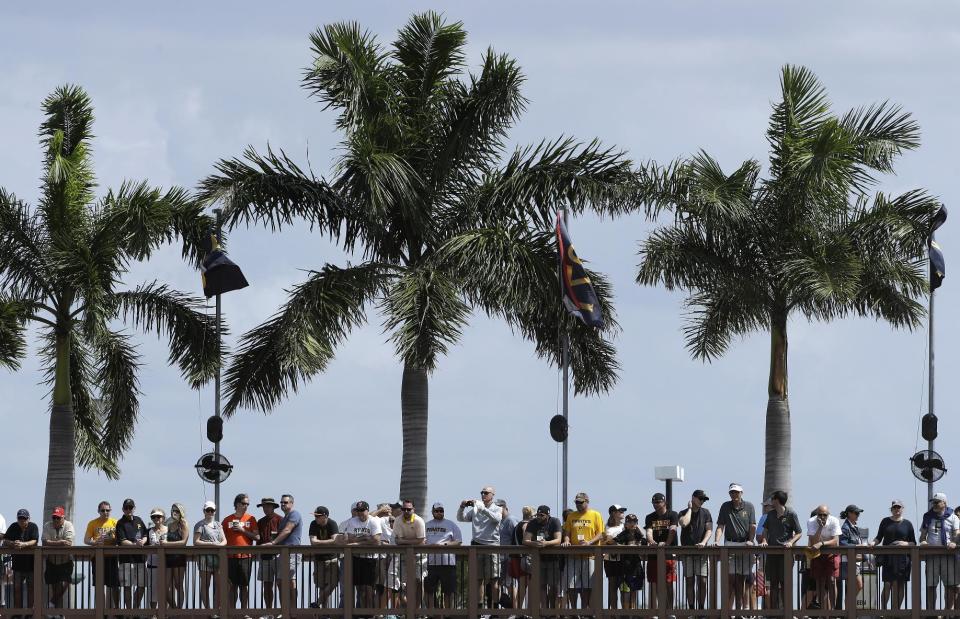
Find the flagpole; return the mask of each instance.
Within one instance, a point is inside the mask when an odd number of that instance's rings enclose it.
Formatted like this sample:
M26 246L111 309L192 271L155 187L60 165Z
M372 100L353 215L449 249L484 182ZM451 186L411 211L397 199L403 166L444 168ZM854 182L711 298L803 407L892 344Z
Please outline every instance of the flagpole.
M566 428L569 428L569 353L569 334L564 330L561 335L563 373L562 412ZM568 483L569 429L564 438L562 449L562 490L561 511L567 508L569 498ZM560 260L561 305L563 297L564 276L563 271L563 260ZM562 212L564 220L564 226L568 227L568 213L564 208Z
M215 376L214 395L215 417L219 420L221 416L221 331L220 327L222 307L221 302L221 294L217 293L215 297L215 329L217 360ZM214 484L215 488L214 500L216 507L216 519L219 523L221 475L218 474ZM216 235L219 242L222 232L221 209L214 209L216 220ZM219 464L220 460L220 440L216 440L214 446L215 462Z
M928 412L931 416L935 415L934 396L935 390L934 377L934 302L935 290L931 287L929 298L928 319L928 332L929 336L928 349ZM932 500L934 492L933 482L932 479L927 482L928 506ZM934 439L932 436L928 441L928 450L934 451Z

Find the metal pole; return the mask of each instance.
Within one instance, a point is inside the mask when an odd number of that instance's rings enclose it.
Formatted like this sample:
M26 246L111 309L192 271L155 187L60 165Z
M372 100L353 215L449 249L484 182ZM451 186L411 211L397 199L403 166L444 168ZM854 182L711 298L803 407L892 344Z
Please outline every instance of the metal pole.
M934 371L934 301L935 291L931 289L929 297L928 322L928 329L929 337L928 348L929 352L928 363L928 411L931 415L935 414L934 397L935 390ZM927 482L928 508L932 500L934 492L933 481L931 480ZM934 440L928 440L928 450L934 451Z
M568 485L569 428L569 356L569 334L564 331L562 335L563 386L562 402L563 406L563 416L568 429L567 436L563 442L562 453L562 490L561 511L567 508L569 498ZM561 293L563 294L564 279L563 268L563 257L561 257L560 264L561 271L560 275ZM568 224L568 213L564 209L563 214L565 228Z
M219 420L221 417L221 371L220 362L221 340L221 333L220 328L222 307L221 304L221 295L217 293L215 303L215 334L217 346L217 361L215 377L215 390L214 397L215 415ZM215 494L214 501L216 505L216 519L220 522L220 477L219 472L215 483ZM215 209L217 242L219 242L221 231L221 209ZM214 443L215 462L219 464L220 448L220 442L219 440Z
M672 511L673 485L673 480L668 478L665 482L665 500L668 511Z

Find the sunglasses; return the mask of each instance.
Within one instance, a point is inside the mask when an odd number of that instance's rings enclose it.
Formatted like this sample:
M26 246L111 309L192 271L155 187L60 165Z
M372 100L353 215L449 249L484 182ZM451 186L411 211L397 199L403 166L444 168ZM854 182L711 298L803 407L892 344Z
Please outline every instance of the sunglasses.
M237 505L243 506L245 507L250 505L250 503L248 502L242 502Z
M577 500L573 502L577 505L582 505L587 503L587 501L579 500Z
M406 507L402 508L403 513L404 512L413 512L414 510L414 508L407 508Z
M100 514L101 513L107 513L111 512L111 508L102 508L98 510Z
M26 517L25 517L18 517L17 520L20 521L26 521L30 519Z
M444 513L445 510L441 508L434 508L432 511L435 513Z
M52 519L55 520L62 520L63 518L63 516L52 516Z
M163 517L164 516L157 514L159 515L152 515L151 518L154 519L159 519Z
M283 500L280 502L283 506L283 504L289 504L292 502L287 500Z
M206 513L212 513L216 511L215 509L211 508L208 508L204 509L205 514Z
M481 495L487 495L492 494L492 491L482 490L481 491Z

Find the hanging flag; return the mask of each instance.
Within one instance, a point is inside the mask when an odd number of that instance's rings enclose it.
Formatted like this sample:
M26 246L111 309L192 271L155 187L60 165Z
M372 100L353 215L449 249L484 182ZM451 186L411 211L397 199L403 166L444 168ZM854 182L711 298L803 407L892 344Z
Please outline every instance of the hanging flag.
M562 277L563 299L564 305L569 312L580 319L586 325L601 328L604 324L597 296L590 280L570 241L561 212L557 218L557 227L558 255Z
M935 290L941 286L945 275L945 259L940 247L935 240L935 231L947 220L947 211L944 205L941 206L932 218L930 237L928 241L928 254L930 270L930 287L931 291Z
M202 288L207 298L247 287L248 283L238 265L232 262L221 249L217 235L211 232L208 252L201 265Z

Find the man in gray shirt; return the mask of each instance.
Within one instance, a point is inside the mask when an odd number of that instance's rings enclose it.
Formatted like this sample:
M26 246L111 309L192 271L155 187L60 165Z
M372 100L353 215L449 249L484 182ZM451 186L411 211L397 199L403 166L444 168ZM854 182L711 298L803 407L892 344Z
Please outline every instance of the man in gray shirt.
M755 507L742 499L743 489L737 482L730 483L728 493L731 499L721 505L716 522L716 531L715 544L720 545L721 541L728 546L752 546L756 529ZM746 593L747 577L751 574L752 552L731 552L728 563L729 567L730 592L728 602L728 607L743 609L749 607L749 599Z
M502 509L494 503L495 489L489 485L481 489L481 499L466 499L461 501L457 514L457 520L461 522L472 522L472 536L471 545L499 545L499 527L502 520ZM477 575L478 599L483 600L484 585L490 582L491 594L490 608L494 608L499 598L499 590L500 566L499 555L492 553L478 553L479 570Z
M775 491L770 498L772 508L766 515L764 529L762 535L761 546L776 546L790 548L799 540L802 534L802 530L798 516L795 511L785 506L789 497L785 491ZM770 592L771 608L780 608L783 592L784 563L785 559L784 555L773 554L766 557L765 574L770 582Z

